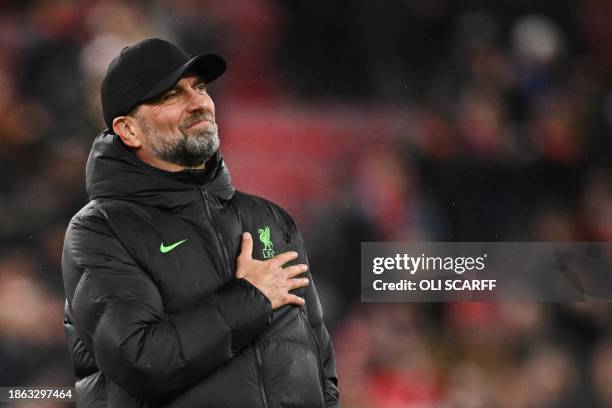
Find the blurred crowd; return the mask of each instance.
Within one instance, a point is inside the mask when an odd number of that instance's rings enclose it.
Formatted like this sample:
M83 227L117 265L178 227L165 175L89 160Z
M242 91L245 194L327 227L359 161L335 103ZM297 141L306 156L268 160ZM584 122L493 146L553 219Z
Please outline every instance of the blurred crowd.
M211 86L224 156L237 188L277 201L294 215L303 231L313 273L335 344L343 405L349 408L612 407L612 307L606 302L574 303L508 303L369 304L360 302L360 242L370 241L612 241L612 7L608 0L512 1L393 0L381 2L357 0L286 2L278 0L103 0L0 1L0 357L0 386L69 385L74 381L61 324L64 304L60 262L65 228L72 215L85 204L84 167L94 136L103 129L98 88L110 60L124 47L151 35L171 39L193 54L210 49L225 56L229 63L227 74Z

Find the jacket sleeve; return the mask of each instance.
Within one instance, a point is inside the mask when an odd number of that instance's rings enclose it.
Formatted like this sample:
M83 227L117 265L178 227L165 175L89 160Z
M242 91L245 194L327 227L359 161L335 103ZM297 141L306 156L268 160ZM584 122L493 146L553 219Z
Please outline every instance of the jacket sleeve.
M66 235L62 265L65 282L73 281L75 285L66 284L67 299L73 314L76 333L105 375L128 392L138 395L162 394L189 386L202 379L222 364L233 357L234 353L245 345L269 325L271 314L271 303L259 290L243 279L234 279L191 308L172 315L165 312L159 289L146 272L139 267L114 235L101 216L89 216L85 219L73 219Z
M318 341L319 351L325 382L324 399L326 408L340 408L338 383L335 358L330 336L323 321L323 316L322 309L310 270L310 266L306 275L310 282L306 289L305 298L306 304L305 306L308 319ZM300 250L304 255L306 265L308 262L302 238L298 231Z

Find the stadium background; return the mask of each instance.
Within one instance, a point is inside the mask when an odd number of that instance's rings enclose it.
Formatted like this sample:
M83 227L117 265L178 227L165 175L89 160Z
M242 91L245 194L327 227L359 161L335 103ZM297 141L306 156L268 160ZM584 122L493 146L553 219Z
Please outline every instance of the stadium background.
M84 166L93 137L102 129L98 88L109 60L123 47L150 35L174 39L191 53L214 49L229 60L228 73L210 88L216 104L223 152L237 188L278 201L295 216L304 233L313 271L335 343L343 406L385 408L416 407L612 407L612 315L609 303L534 303L360 304L359 299L359 242L364 241L436 240L441 241L612 241L612 87L612 2L606 0L554 1L351 0L290 2L268 0L44 1L0 1L0 386L71 385L73 380L62 329L63 292L60 263L64 230L71 216L85 203Z

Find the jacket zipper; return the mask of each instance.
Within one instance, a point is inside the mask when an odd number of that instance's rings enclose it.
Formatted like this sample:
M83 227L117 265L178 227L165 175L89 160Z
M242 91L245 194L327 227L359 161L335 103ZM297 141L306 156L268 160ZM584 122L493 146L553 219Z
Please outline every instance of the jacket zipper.
M205 209L217 238L220 246L222 250L224 257L225 264L228 275L229 274L230 278L234 276L231 270L229 258L227 250L220 233L217 229L214 221L212 215L209 202L208 194L205 186L201 186L200 190L204 203Z
M264 386L263 377L263 362L260 349L258 345L254 343L254 349L256 356L259 381L260 389L261 396L264 408L268 408L267 398Z
M224 256L224 259L227 271L230 277L233 277L230 265L227 249L220 233L217 229L213 219L208 197L208 193L205 186L201 186L200 191L203 199L206 212L208 217L215 232ZM260 391L264 408L268 408L269 404L268 403L263 381L263 361L259 347L259 346L253 343L256 356L258 376L259 378Z
M300 316L305 322L308 328L313 339L314 339L316 355L318 366L319 375L321 388L324 400L325 398L325 392L324 379L321 359L320 354L320 345L318 339L315 334L314 330L310 324L307 317L303 315L303 312L298 312Z

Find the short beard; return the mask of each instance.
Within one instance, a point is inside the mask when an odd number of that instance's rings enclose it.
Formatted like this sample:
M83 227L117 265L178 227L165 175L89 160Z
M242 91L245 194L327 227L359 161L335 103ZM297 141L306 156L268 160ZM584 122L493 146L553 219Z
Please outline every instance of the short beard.
M213 116L208 111L194 114L179 124L180 137L166 136L157 131L154 131L145 120L139 120L140 124L150 143L152 153L156 158L181 166L188 168L194 168L202 166L219 148L220 142L218 135L218 128ZM207 125L188 134L188 127L192 124L202 120L209 120Z

